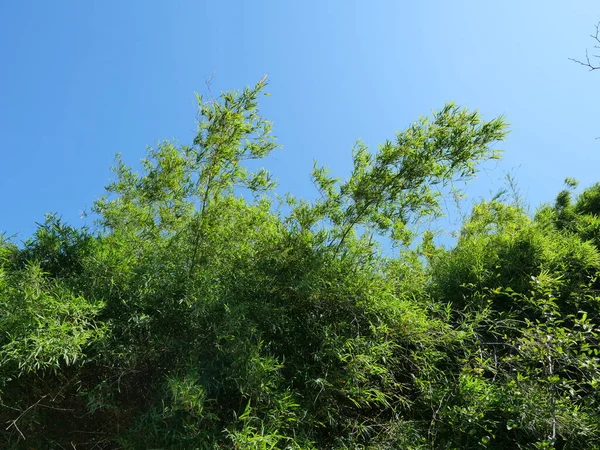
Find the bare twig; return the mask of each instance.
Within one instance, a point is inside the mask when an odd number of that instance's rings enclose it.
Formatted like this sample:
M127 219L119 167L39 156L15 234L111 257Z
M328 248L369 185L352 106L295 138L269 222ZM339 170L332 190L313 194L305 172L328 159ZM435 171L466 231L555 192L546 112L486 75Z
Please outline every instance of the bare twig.
M19 433L22 437L24 439L26 438L25 437L17 425L17 422L26 414L32 409L40 404L42 400L44 400L47 396L48 395L44 395L36 402L21 412L21 413L16 419L12 420L6 428L6 430L8 430L12 427L14 427Z
M595 64L590 60L590 56L588 51L586 48L586 57L584 61L579 60L572 58L568 59L572 61L586 67L591 71L600 69L600 65ZM600 22L595 25L596 33L589 36L598 44L600 44ZM600 49L600 45L594 45L594 49ZM600 58L600 55L592 55L593 58Z

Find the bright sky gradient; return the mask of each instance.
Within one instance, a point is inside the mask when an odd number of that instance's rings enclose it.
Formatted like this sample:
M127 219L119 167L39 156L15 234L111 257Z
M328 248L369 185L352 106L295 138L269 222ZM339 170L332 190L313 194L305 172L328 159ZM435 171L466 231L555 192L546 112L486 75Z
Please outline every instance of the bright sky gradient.
M339 175L348 174L352 144L359 138L374 148L418 117L442 106L448 100L479 110L488 118L504 113L512 126L509 138L501 147L505 150L504 161L482 173L469 191L472 199L498 189L507 170L513 172L532 208L553 199L566 176L576 177L585 186L600 180L600 130L599 111L600 75L568 61L569 56L582 58L593 43L589 36L600 19L600 3L589 0L432 1L368 0L172 1L138 0L55 1L5 0L0 2L0 137L3 143L0 152L0 230L23 239L29 236L47 212L56 212L73 225L85 225L80 211L89 209L111 177L109 169L118 151L128 163L137 164L147 147L167 138L189 143L194 133L196 116L194 92L206 93L205 81L210 78L213 93L254 84L268 72L272 97L263 99L262 107L283 147L264 163L280 181L281 190L304 196L314 195L309 175L314 158Z

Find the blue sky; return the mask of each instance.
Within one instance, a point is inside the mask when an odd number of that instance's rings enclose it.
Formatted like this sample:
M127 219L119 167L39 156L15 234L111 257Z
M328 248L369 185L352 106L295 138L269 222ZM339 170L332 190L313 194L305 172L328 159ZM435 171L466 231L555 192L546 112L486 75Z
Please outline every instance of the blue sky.
M504 144L504 161L486 169L469 189L472 200L499 189L505 172L513 172L524 195L533 208L554 198L566 176L578 178L584 186L600 180L600 123L597 119L600 75L568 61L568 57L583 57L586 47L593 46L589 35L600 18L600 5L591 1L398 1L305 0L301 1L113 1L0 1L0 137L3 143L0 152L0 230L23 239L30 235L47 212L55 212L76 226L86 223L80 216L100 196L111 176L109 168L117 151L132 165L144 156L145 148L167 138L189 143L195 131L196 110L194 92L206 93L205 81L210 78L213 93L253 84L268 72L271 96L262 103L263 114L274 122L274 131L283 147L264 163L280 181L281 190L308 197L313 195L309 174L314 158L341 176L349 173L351 148L358 137L374 148L418 117L451 101L480 110L486 117L505 114L513 130Z

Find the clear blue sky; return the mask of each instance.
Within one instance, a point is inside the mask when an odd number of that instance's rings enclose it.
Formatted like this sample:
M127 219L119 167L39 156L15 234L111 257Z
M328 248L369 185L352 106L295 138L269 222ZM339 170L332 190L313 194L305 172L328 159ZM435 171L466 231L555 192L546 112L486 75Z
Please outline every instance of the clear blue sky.
M264 164L279 178L282 190L305 196L313 196L309 173L315 158L341 176L348 172L352 145L358 137L374 147L412 121L451 100L480 111L488 117L504 113L512 125L503 162L481 174L470 190L471 199L497 189L505 171L514 171L520 187L533 207L553 199L566 176L576 177L584 186L600 180L600 132L599 111L600 75L568 61L568 57L581 57L592 44L589 35L600 18L598 1L519 0L505 1L352 1L348 0L262 1L117 1L113 0L55 1L0 1L0 137L3 143L0 152L0 230L26 238L47 212L56 212L76 226L85 224L79 213L91 206L111 177L109 169L116 152L122 152L126 161L135 164L144 154L145 148L167 138L189 143L195 129L194 91L206 92L205 80L212 77L212 90L217 92L252 84L268 72L272 96L263 101L263 113L274 122L275 132L284 147Z

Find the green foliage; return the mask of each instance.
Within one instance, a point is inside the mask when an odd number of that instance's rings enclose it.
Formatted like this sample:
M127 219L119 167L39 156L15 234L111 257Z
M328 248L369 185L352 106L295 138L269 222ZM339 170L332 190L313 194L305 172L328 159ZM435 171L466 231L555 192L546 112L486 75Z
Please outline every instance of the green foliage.
M342 182L316 164L312 176L321 196L313 202L270 194L275 185L264 168L251 173L246 162L262 158L277 147L271 133L271 124L260 116L257 102L266 84L264 79L254 87L205 102L199 96L200 122L192 146L178 146L167 141L148 151L139 174L118 158L106 196L95 202L96 229L75 229L52 215L21 248L3 239L0 243L0 414L5 425L0 434L2 448L247 449L599 448L600 444L598 279L600 231L597 185L574 197L575 181L570 179L554 204L542 207L533 219L519 205L493 200L475 205L451 250L436 245L433 233L417 234L417 225L440 216L444 197L456 192L455 183L473 178L480 163L499 157L493 146L506 135L502 119L484 121L475 113L449 103L430 119L422 118L373 152L357 143L351 175ZM382 241L398 248L396 256L383 256Z
M499 158L499 152L490 149L490 144L505 137L505 125L501 117L485 123L478 114L448 103L443 109L435 113L432 120L423 117L402 133L398 133L394 142L386 141L374 155L363 144L358 143L353 152L354 167L350 178L342 183L328 176L326 169L315 166L313 173L314 181L321 194L321 199L314 207L319 213L314 219L328 218L334 226L330 237L340 248L349 234L360 226L377 233L390 232L392 238L406 244L410 243L411 233L407 225L424 217L440 215L441 190L456 181L469 179L475 175L477 164L486 160Z

